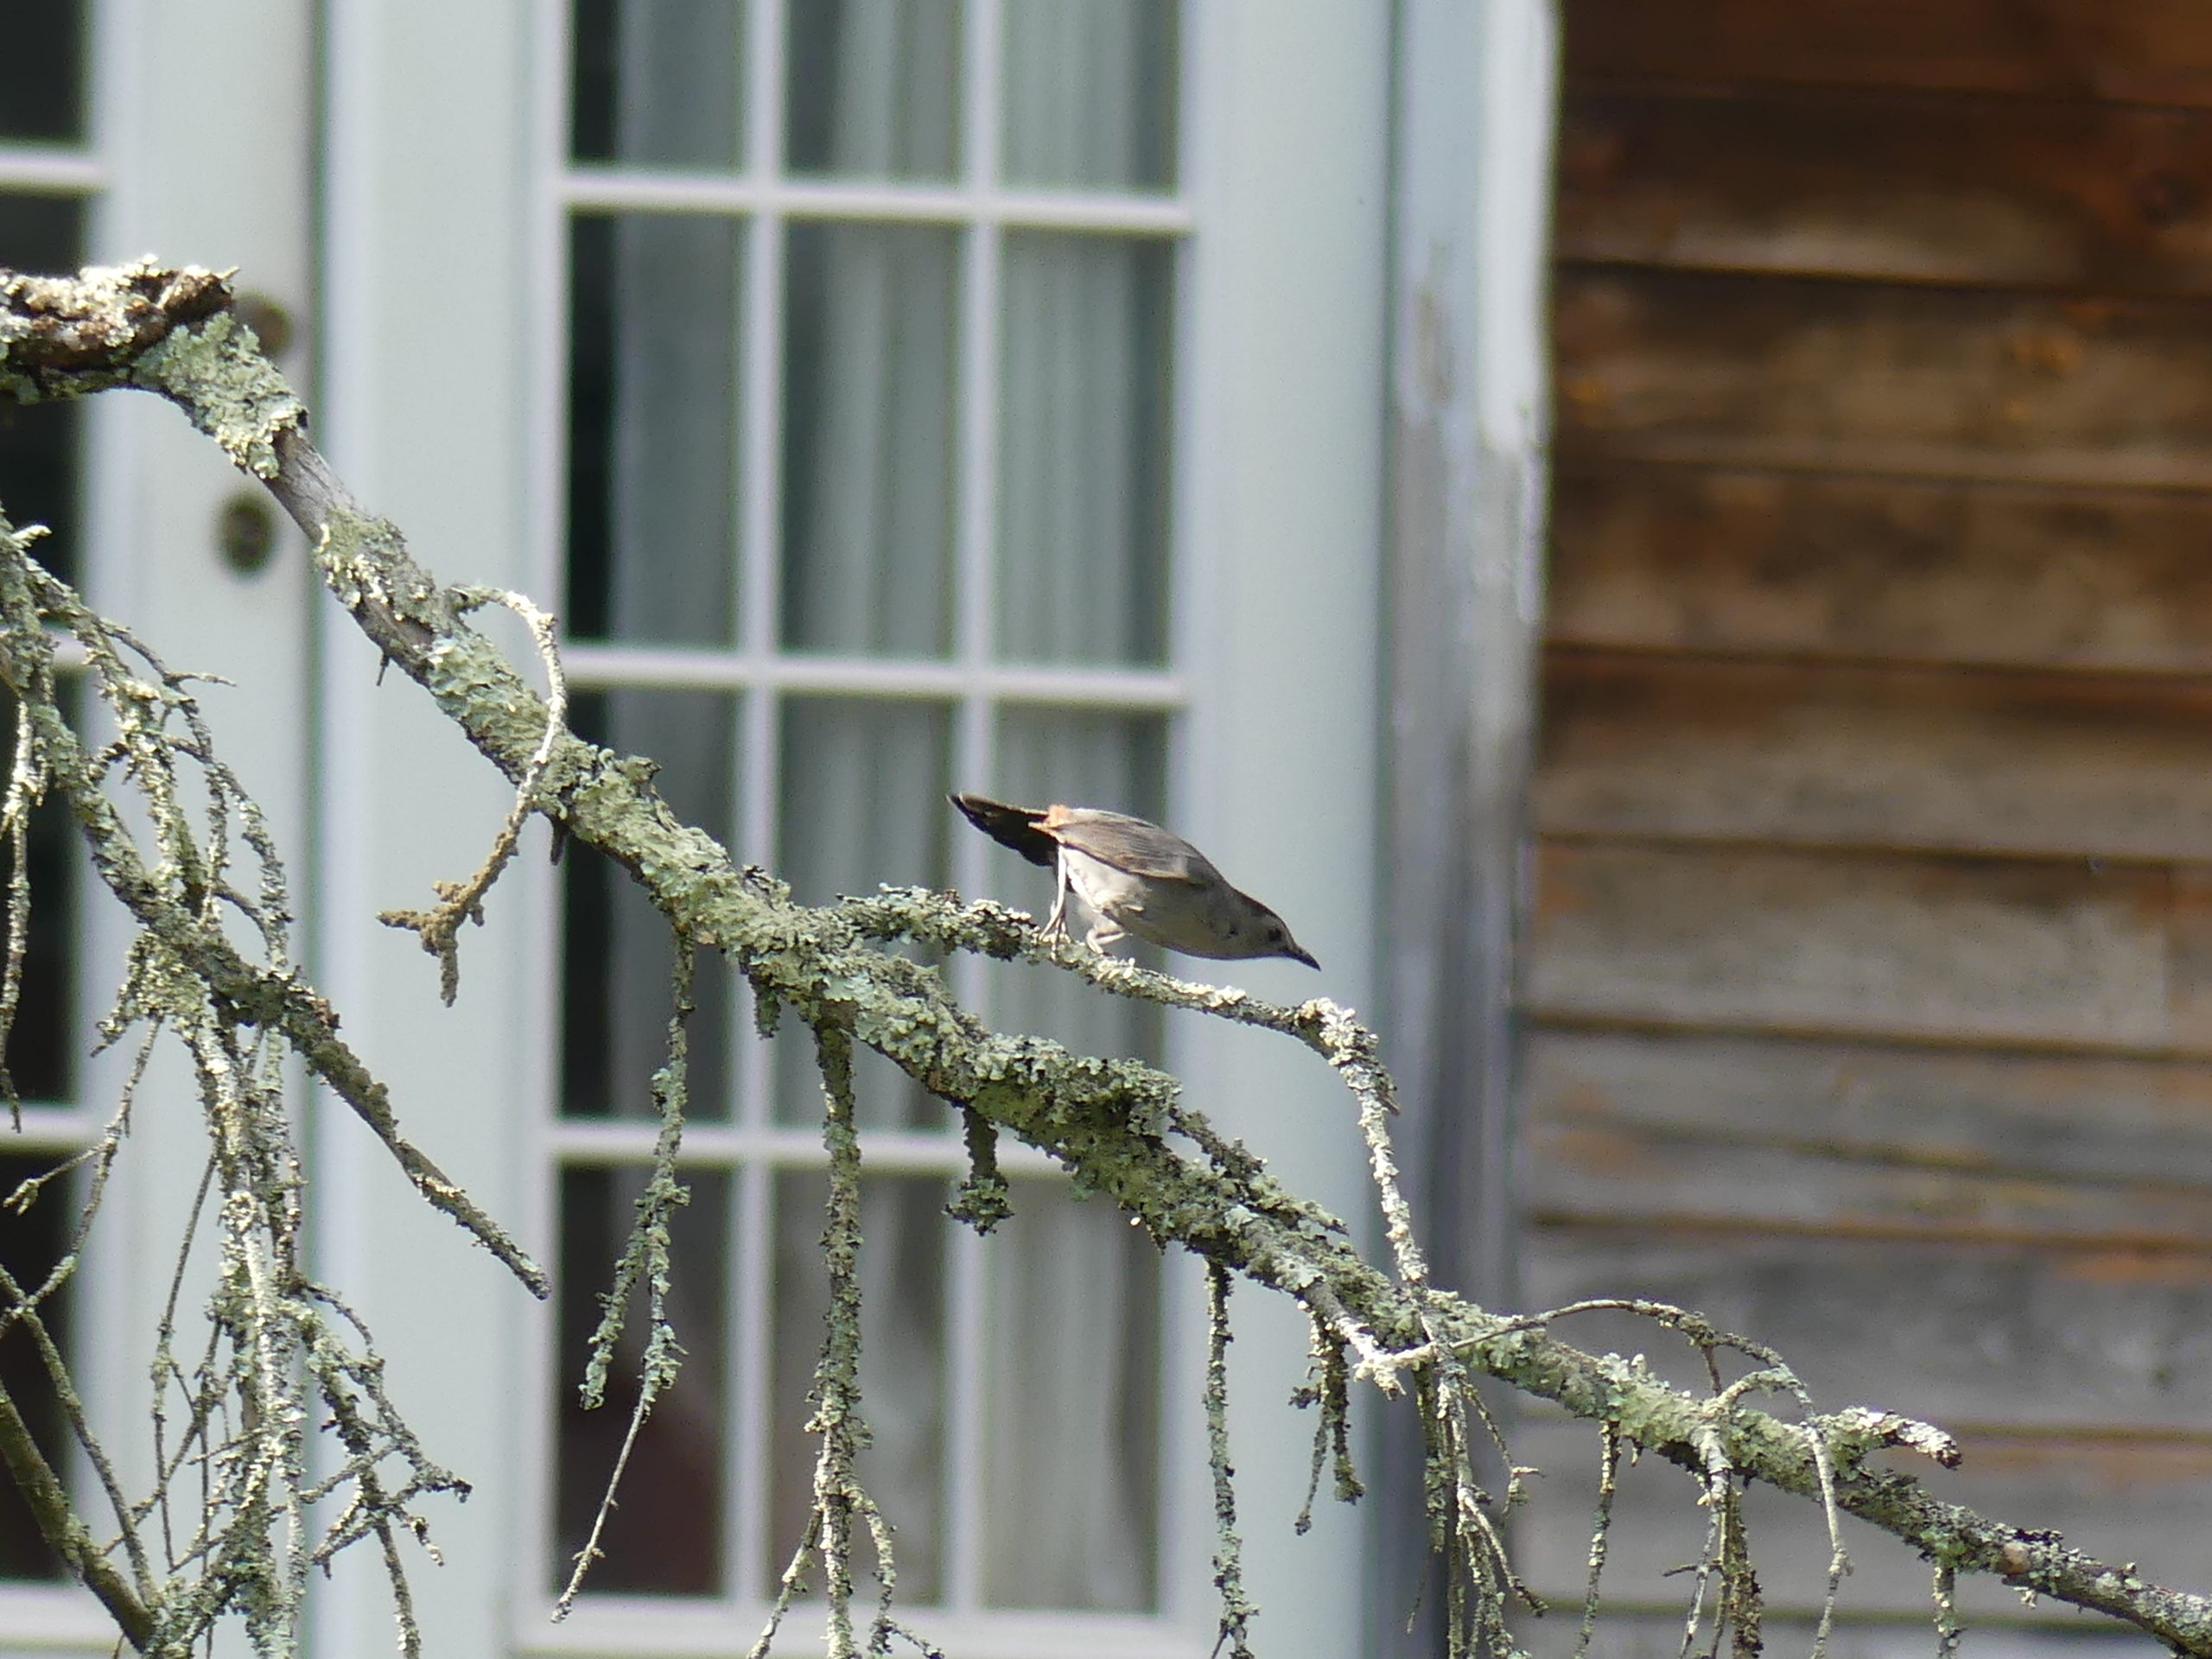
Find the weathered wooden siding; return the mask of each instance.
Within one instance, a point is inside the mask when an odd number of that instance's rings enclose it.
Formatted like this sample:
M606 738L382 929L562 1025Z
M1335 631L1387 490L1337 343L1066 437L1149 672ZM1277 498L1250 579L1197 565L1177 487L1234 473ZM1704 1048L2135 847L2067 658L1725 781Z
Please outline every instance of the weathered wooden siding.
M1953 1493L2196 1587L2212 1586L2212 8L2197 0L1567 0L1555 293L1558 461L1536 812L1538 917L1529 976L1528 1287L1533 1304L1627 1294L1687 1303L1781 1348L1825 1402L1874 1402L1955 1427L1969 1450ZM1678 1473L1637 1472L1608 1573L1626 1605L1676 1605L1704 1523ZM1539 1587L1578 1597L1595 1454L1568 1426L1537 1422L1529 1447L1551 1473L1522 1538ZM1809 1606L1825 1552L1802 1506L1769 1505L1761 1573L1780 1606ZM1860 1531L1847 1605L1892 1617L1926 1607L1926 1568ZM1578 1328L1695 1377L1661 1334L1604 1315ZM1982 1618L2037 1620L1995 1587L1974 1593Z

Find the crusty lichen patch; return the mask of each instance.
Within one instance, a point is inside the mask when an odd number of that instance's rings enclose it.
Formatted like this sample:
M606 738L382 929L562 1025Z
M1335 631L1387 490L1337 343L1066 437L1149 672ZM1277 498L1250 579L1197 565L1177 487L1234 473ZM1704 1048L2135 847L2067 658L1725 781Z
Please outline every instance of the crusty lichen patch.
M137 362L131 382L176 403L198 429L213 439L238 467L264 480L274 479L281 469L276 447L278 435L304 424L306 410L286 380L262 353L251 328L231 313L224 311L195 326L175 330Z

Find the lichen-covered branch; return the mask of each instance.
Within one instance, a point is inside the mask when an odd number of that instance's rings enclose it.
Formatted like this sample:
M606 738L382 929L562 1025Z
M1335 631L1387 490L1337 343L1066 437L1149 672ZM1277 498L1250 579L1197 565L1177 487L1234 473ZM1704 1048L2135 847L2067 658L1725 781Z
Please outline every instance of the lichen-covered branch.
M74 1272L77 1249L36 1285L0 1272L0 1331L20 1325L37 1352L68 1432L100 1480L119 1531L101 1543L73 1510L10 1401L0 1414L0 1455L30 1501L48 1543L105 1604L126 1640L143 1653L184 1656L198 1647L221 1618L240 1617L258 1654L296 1652L310 1572L352 1541L378 1539L394 1587L404 1649L418 1646L397 1533L423 1536L418 1499L466 1486L429 1458L383 1389L382 1364L359 1320L303 1270L302 1175L287 1094L287 1059L296 1052L359 1105L385 1109L387 1143L408 1158L374 1084L334 1036L335 1022L294 973L285 878L262 814L221 758L188 683L140 641L92 612L30 556L31 537L0 521L0 672L18 728L8 810L18 822L44 802L76 821L96 875L138 923L117 1004L99 1028L109 1043L143 1033L108 1134L78 1160L94 1170L73 1235L80 1245L92 1226L151 1046L164 1034L180 1042L195 1079L208 1143L203 1182L175 1249L169 1305L158 1332L150 1415L155 1452L150 1491L127 1497L38 1309ZM95 750L65 718L56 669L56 636L74 639L89 695L102 705L116 735ZM202 1243L207 1342L194 1361L175 1357L175 1317L197 1239ZM464 1197L437 1195L527 1274L537 1270ZM309 1452L324 1421L342 1451L323 1480L308 1480ZM6 1195L14 1208L61 1199L54 1171ZM18 933L29 887L10 883L9 932ZM416 1155L418 1185L443 1179ZM324 1498L336 1505L327 1525L309 1513ZM118 1551L132 1569L127 1582L111 1563Z
M541 1300L550 1294L550 1281L512 1238L400 1132L387 1092L340 1036L335 1012L289 964L251 962L210 916L197 914L137 852L119 812L98 787L104 769L52 704L29 694L53 677L51 624L86 642L98 640L110 627L69 589L33 564L10 565L23 587L12 599L1 589L0 645L0 683L25 702L22 727L42 746L45 768L78 818L97 874L151 940L170 952L247 1023L281 1032L288 1044L381 1141L423 1198L467 1230ZM10 556L22 551L11 537Z
M1438 1496L1477 1567L1493 1521L1467 1472L1478 1409L1455 1377L1491 1376L1601 1426L1615 1443L1663 1456L1710 1482L1719 1470L1858 1515L1932 1559L1945 1601L1956 1572L1976 1572L2137 1624L2176 1650L2212 1657L2212 1599L2147 1584L2128 1568L2093 1560L2046 1533L2002 1523L1936 1498L1915 1478L1872 1466L1871 1453L1902 1445L1956 1459L1933 1430L1876 1412L1845 1412L1791 1422L1759 1408L1742 1389L1706 1398L1664 1383L1637 1363L1578 1350L1553 1334L1548 1318L1500 1316L1426 1284L1402 1216L1392 1213L1393 1269L1362 1260L1336 1218L1281 1187L1243 1148L1218 1138L1179 1102L1173 1080L1135 1062L1081 1057L1039 1039L988 1032L952 999L938 974L881 947L899 939L1058 964L1113 991L1274 1029L1306 1044L1337 1070L1376 1124L1389 1115L1389 1084L1370 1037L1345 1011L1319 999L1287 1009L1046 942L1025 916L925 892L890 893L809 911L765 872L739 868L709 836L680 822L651 787L651 769L561 732L522 675L466 620L467 601L416 564L396 528L364 512L308 440L299 404L229 315L221 283L206 273L142 265L67 281L0 280L0 396L55 397L132 385L168 398L270 490L313 539L320 576L385 658L423 687L467 738L573 842L611 856L635 878L679 935L723 950L766 1002L874 1049L973 1117L1045 1150L1129 1211L1158 1242L1187 1248L1214 1268L1295 1298L1378 1386L1403 1371L1457 1461ZM1723 1592L1735 1622L1756 1617L1754 1593L1742 1582ZM1725 1513L1715 1558L1725 1577L1737 1554ZM1488 1603L1470 1606L1470 1623L1497 1625ZM1466 1590L1480 1604L1503 1580Z
M74 1510L60 1478L41 1451L18 1407L4 1389L0 1387L0 1459L24 1499L46 1546L92 1592L132 1648L148 1652L154 1632L154 1622L141 1595L108 1559Z

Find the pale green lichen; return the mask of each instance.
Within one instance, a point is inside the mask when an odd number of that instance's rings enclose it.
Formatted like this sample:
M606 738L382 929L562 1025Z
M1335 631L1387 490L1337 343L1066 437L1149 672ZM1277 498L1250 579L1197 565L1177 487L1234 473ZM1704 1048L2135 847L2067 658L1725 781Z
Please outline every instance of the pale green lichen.
M219 312L199 323L173 329L162 342L138 359L132 374L132 383L162 396L182 409L198 429L214 440L239 467L264 480L276 477L281 467L276 447L278 435L304 423L306 409L277 369L261 352L251 328L230 312Z

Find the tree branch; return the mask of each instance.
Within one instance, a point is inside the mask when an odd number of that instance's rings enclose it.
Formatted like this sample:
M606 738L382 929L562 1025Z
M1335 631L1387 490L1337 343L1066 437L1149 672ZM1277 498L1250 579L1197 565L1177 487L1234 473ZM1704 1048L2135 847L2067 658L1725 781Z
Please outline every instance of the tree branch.
M0 1387L0 1458L31 1511L43 1541L99 1599L130 1644L143 1654L155 1637L155 1622L143 1602L112 1562L107 1560L70 1503L65 1486L37 1445L30 1429L11 1396Z
M1319 1317L1349 1316L1376 1349L1408 1365L1451 1361L1548 1400L1703 1477L1717 1451L1736 1471L1816 1502L1830 1467L1836 1503L1927 1554L1944 1575L1971 1570L2134 1624L2178 1651L2212 1657L2212 1599L2161 1587L2068 1548L2052 1534L2005 1524L1934 1497L1913 1478L1867 1467L1872 1452L1904 1444L1957 1460L1942 1437L1900 1418L1854 1410L1791 1424L1734 1398L1701 1400L1618 1357L1583 1352L1550 1335L1543 1318L1506 1318L1361 1260L1334 1217L1282 1190L1243 1149L1218 1141L1178 1103L1173 1079L1135 1062L1083 1058L1042 1039L990 1033L953 1001L937 972L878 948L887 938L918 938L1068 968L1111 989L1279 1030L1313 1046L1377 1113L1389 1094L1370 1036L1328 1001L1281 1008L1048 944L1015 912L923 892L897 893L810 911L762 871L739 868L710 837L680 823L650 785L651 769L563 734L551 740L533 803L567 834L621 863L679 932L722 948L765 998L786 1004L814 1027L848 1029L930 1089L1053 1155L1141 1220L1154 1237L1298 1300ZM321 577L385 656L419 683L508 779L530 778L550 727L543 702L499 650L467 624L461 602L413 561L396 528L364 512L307 439L302 408L227 310L227 289L209 273L143 264L68 279L0 280L0 397L57 397L128 385L165 396L267 486L312 538ZM1169 1143L1178 1124L1201 1147L1195 1159Z

